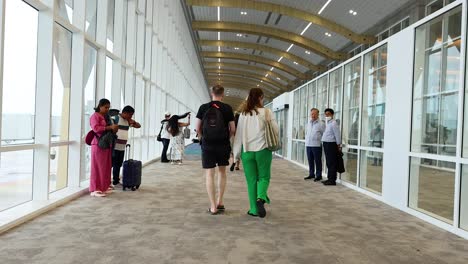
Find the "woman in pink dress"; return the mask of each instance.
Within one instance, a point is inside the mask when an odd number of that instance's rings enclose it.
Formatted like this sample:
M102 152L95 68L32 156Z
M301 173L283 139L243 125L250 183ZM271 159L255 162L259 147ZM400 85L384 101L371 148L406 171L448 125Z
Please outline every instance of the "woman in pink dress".
M91 165L90 184L89 191L91 192L91 196L104 197L111 192L110 185L110 179L112 164L112 148L103 149L98 146L98 137L102 136L104 132L110 130L116 133L119 125L113 124L109 125L106 120L110 107L110 101L106 99L101 99L98 105L95 109L95 113L90 118L90 123L91 129L98 135L93 140L91 146Z

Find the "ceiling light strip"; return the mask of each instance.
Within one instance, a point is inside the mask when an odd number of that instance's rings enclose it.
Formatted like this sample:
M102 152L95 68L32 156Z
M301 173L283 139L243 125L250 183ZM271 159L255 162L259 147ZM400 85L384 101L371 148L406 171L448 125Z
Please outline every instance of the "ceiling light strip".
M220 21L220 8L218 5L217 10L217 20Z
M300 34L302 36L307 30L310 26L311 26L312 22L309 22L309 23Z
M328 0L322 7L318 13L320 15L329 4L332 0Z

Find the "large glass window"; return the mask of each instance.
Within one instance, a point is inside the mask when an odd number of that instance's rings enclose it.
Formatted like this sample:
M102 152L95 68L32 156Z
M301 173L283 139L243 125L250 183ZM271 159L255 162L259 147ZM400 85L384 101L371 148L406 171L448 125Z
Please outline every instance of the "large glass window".
M0 153L0 211L4 210L22 203L27 202L32 200L32 189L34 150L25 150L23 151L17 151Z
M387 45L385 45L365 55L364 62L364 74L363 97L362 135L361 145L379 148L383 148L384 138L385 116L386 85L387 61Z
M327 100L328 94L328 75L325 75L317 80L317 102L315 108L319 109L321 119L324 119L324 111L326 107L328 104Z
M94 112L94 108L96 105L96 68L97 50L93 47L87 43L85 45L84 68L84 87L85 91L83 101L84 107L83 114L84 112L83 125L83 129L82 134L84 135L91 129L89 121L90 117ZM90 159L91 157L90 148L83 144L83 151L82 149L83 156L81 160L83 163L83 168L85 169L85 173L81 176L86 178L80 180L84 180L89 178L90 168Z
M330 81L330 85L329 102L328 107L334 110L334 117L337 122L340 122L342 118L341 116L342 98L342 89L343 85L342 78L342 68L339 68L329 74Z
M72 23L73 21L73 16L74 0L55 0L56 6L56 11L58 14L60 16L65 19L69 22ZM114 1L109 1L112 2Z
M452 223L453 219L454 201L455 172L454 168L455 164L447 161L447 167L441 168L443 167L430 166L437 163L435 161L431 162L427 159L411 157L410 179L409 206L412 208L423 212L446 222Z
M52 109L51 118L52 122L51 129L51 141L64 141L68 140L69 122L70 99L71 79L72 45L72 33L58 24L55 24L54 28L55 42L54 40L53 73L52 104Z
M85 27L85 31L94 41L96 38L97 18L97 0L87 0L86 3L86 14Z
M1 145L19 144L34 143L36 78L37 40L38 12L22 1L6 1L5 23L3 76L2 113L2 122Z
M312 81L314 82L309 83L307 88L308 90L308 97L307 95L308 103L308 116L309 114L310 109L315 108L313 107L317 108L317 85L316 81Z
M411 151L443 155L454 156L456 152L457 126L458 116L458 104L460 71L461 23L461 8L457 8L417 28L416 33L413 104L412 132Z
M372 151L361 151L360 160L360 187L380 194L382 191L382 175L383 171L382 169L383 153Z
M305 138L305 124L307 123L308 115L309 117L309 112L307 108L307 90L305 86L304 87L300 89L300 100L299 98L300 104L300 114L298 138L302 140L306 139Z
M344 98L348 98L344 100L343 113L343 134L342 132L343 143L354 146L358 146L359 130L360 99L360 80L361 60L357 59L350 63L345 66L345 94Z
M461 186L460 197L460 228L464 229L464 230L468 231L468 165L464 164L463 166L462 164Z
M293 102L294 100L293 124L292 133L292 135L293 139L297 139L299 138L298 135L299 119L300 111L300 89L298 89L294 92L293 96L294 96Z
M112 79L113 73L112 75L113 65L113 61L110 57L106 57L106 69L105 88L105 98L111 100L112 83ZM121 107L123 107L122 105Z
M114 40L114 28L115 8L115 1L108 1L107 22L107 35L106 48L111 52L113 52Z

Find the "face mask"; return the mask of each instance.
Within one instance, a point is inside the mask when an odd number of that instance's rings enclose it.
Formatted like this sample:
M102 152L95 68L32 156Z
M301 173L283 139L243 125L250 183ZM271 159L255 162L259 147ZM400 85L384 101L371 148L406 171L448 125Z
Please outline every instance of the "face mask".
M332 119L332 118L328 116L324 118L327 120L325 121L328 121Z

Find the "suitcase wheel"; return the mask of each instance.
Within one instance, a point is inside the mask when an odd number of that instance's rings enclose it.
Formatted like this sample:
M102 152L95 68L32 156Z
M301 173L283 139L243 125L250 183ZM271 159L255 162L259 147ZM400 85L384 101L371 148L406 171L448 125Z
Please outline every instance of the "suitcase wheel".
M130 188L132 189L130 190L135 191L136 189L136 187L134 186Z
M140 185L138 185L137 184L136 189L139 189Z

